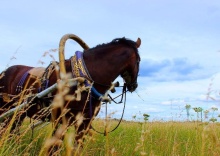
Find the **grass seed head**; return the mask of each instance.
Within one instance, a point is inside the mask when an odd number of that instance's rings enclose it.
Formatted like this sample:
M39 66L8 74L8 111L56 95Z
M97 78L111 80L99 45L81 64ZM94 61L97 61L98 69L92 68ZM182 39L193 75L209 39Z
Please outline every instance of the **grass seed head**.
M82 113L78 113L76 116L76 124L78 128L82 123L83 123L84 117Z

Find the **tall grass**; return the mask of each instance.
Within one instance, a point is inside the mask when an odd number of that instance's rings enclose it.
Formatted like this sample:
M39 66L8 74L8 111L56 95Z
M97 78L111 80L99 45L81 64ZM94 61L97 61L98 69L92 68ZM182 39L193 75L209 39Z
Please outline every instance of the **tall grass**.
M93 144L90 144L90 149L102 147L99 145L104 144L104 140L108 139L108 150L110 154L112 149L117 155L219 155L220 153L218 146L219 146L219 139L220 135L219 124L215 123L215 124L192 122L150 122L144 123L128 122L124 122L117 131L111 134L107 137L96 135L97 142ZM101 150L93 155L105 155L107 150Z
M121 125L113 132L106 135L108 136L101 135L91 130L89 135L85 136L84 148L77 155L95 155L115 155L119 156L130 155L189 155L201 156L212 155L220 155L220 140L219 142L220 134L220 124L218 123L183 122L147 122L143 123L137 122L129 122L123 121ZM29 121L27 118L21 128L22 133L19 135L15 134L11 134L9 139L4 141L4 148L0 148L0 155L4 156L17 155L28 155L32 156L37 155L44 155L45 144L51 137L52 125L50 124L42 128L37 128L32 132L29 126ZM63 143L57 155L69 155L68 153L73 150L70 144L74 143L74 129L72 128L68 130ZM104 131L103 120L98 119L93 122L93 127L100 131ZM108 124L109 130L113 128L117 123L119 121L111 120Z

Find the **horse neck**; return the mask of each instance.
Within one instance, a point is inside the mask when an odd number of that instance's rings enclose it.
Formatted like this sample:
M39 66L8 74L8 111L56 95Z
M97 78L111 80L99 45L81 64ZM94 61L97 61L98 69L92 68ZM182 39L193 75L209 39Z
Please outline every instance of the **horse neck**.
M71 63L71 59L67 59L69 60L65 60L65 63L66 73L71 73L72 75L72 68Z
M84 60L88 70L94 82L102 84L109 85L125 70L128 65L129 60L128 60L131 56L133 51L129 48L119 47L112 47L112 48L96 50L84 52Z

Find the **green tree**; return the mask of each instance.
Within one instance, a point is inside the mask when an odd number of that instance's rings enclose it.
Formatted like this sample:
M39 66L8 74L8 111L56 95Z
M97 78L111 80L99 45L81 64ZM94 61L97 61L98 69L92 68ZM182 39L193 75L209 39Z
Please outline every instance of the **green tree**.
M145 113L143 114L144 120L145 122L149 120L150 115Z
M189 110L191 109L191 105L190 104L186 104L185 107L187 114L187 121L189 121L189 117L190 115Z
M134 115L132 117L135 121L137 116L135 115Z
M214 118L214 115L215 111L218 111L218 108L214 107L211 108L212 112L212 118Z
M199 107L198 108L198 112L200 112L200 113L201 123L203 118L202 111L203 113L203 108Z
M208 110L203 111L204 114L204 118L205 120L208 119L208 115L210 111Z
M213 123L217 121L217 119L213 117L208 121L214 122Z
M201 122L202 120L202 110L204 110L200 107L195 107L193 108L196 113L197 113L197 122L199 118L199 113L201 113L200 118L201 116Z
M197 122L199 117L198 116L198 109L199 108L195 107L193 109L197 114Z

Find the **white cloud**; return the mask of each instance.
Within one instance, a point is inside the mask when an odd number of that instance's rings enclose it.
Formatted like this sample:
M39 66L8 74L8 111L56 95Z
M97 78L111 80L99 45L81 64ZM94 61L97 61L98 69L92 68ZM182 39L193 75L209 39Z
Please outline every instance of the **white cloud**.
M160 103L163 105L185 105L186 103L186 101L182 99L177 100L175 99L176 100L164 101Z

